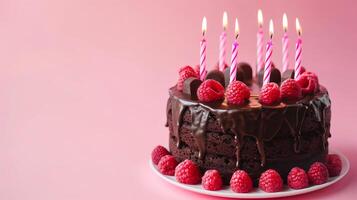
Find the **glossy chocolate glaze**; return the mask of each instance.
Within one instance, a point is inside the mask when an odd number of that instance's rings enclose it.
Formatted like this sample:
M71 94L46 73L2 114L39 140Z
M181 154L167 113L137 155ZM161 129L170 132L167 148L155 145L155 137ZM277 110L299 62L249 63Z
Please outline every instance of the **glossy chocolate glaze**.
M240 153L243 137L248 136L255 138L257 147L260 157L260 163L263 168L266 164L266 155L264 151L264 143L274 139L279 130L284 126L288 127L289 132L294 139L294 152L300 153L301 133L301 129L304 123L306 113L310 111L314 114L314 119L319 123L321 131L322 148L327 151L327 140L330 135L331 103L326 89L321 86L319 92L312 96L307 96L303 99L295 103L289 104L283 103L273 106L265 106L260 104L258 100L258 93L259 89L256 85L252 85L252 94L247 105L243 107L231 106L226 104L226 102L204 103L192 99L187 95L179 91L174 86L169 90L170 96L167 106L167 115L171 115L173 135L177 138L176 145L180 149L180 128L183 122L183 114L188 108L192 117L191 130L199 150L199 158L203 160L206 154L206 129L208 121L210 115L214 115L221 126L222 132L226 133L229 132L234 134L236 163L237 169L240 165Z

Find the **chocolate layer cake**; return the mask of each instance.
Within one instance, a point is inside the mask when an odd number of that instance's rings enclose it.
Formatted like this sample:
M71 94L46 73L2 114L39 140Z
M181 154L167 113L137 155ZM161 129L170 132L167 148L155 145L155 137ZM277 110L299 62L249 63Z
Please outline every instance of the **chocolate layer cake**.
M203 103L173 87L169 91L170 96L167 105L167 124L170 133L169 146L171 152L179 161L190 159L197 163L203 172L209 169L216 169L221 173L223 180L227 184L232 174L238 169L242 169L248 172L256 184L261 173L270 168L277 170L285 181L290 169L297 166L307 170L312 163L316 161L325 162L325 158L328 152L328 138L330 134L331 105L327 90L321 86L318 93L306 96L302 99L292 104L281 103L274 106L261 105L258 100L258 85L254 82L251 87L252 91L248 104L242 107L229 105L225 102Z

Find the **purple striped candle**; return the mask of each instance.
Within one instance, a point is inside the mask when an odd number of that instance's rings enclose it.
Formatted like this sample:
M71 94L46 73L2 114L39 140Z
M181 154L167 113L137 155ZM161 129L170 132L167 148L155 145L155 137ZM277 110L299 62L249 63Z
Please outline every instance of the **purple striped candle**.
M236 80L237 70L237 63L238 49L239 45L237 41L237 39L239 35L239 27L237 18L236 17L235 26L235 39L232 45L231 65L230 68L230 83L232 83L232 81Z
M270 36L270 40L267 42L266 51L265 66L264 70L263 85L265 85L270 82L271 68L272 59L272 55L273 49L272 51L273 43L272 45L273 30L273 22L274 21L270 20L269 27Z
M300 24L298 18L296 18L296 28L298 35L298 39L296 43L295 60L295 70L294 79L297 79L298 77L301 73L301 69L302 53L302 48L301 29Z
M202 33L203 37L200 43L200 72L199 77L200 75L200 80L204 81L205 78L207 73L206 64L206 44L205 35L207 28L207 22L206 17L204 17L202 23Z

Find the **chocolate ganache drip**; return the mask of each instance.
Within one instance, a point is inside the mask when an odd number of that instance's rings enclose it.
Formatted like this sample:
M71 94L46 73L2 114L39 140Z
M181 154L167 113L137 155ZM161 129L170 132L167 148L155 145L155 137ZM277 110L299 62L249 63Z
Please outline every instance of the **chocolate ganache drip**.
M206 152L206 127L208 119L210 112L202 107L194 106L195 107L190 107L190 109L192 117L192 123L191 130L193 135L196 140L196 144L198 145L199 153L199 158L202 159Z

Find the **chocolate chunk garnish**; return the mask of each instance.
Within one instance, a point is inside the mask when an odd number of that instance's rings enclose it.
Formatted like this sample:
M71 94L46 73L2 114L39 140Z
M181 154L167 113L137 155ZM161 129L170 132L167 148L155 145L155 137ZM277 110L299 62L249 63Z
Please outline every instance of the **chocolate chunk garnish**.
M227 68L226 69L224 73L225 81L225 86L228 87L230 80L230 67L229 67ZM236 80L238 80L244 82L244 75L242 71L238 69L237 70ZM237 66L238 68L238 65Z
M188 95L192 98L190 99L196 100L197 98L197 90L200 85L202 82L202 81L196 78L192 77L188 78L184 81L183 93Z
M223 72L220 71L216 69L211 71L207 74L206 79L206 80L211 79L218 81L224 88L225 84L225 74L224 76Z
M280 70L274 67L273 69L272 67L270 78L270 82L274 82L278 84L279 86L281 82L281 75Z
M276 68L274 63L272 63L272 67L270 77L270 82L274 82L278 84L279 86L281 82L281 75L280 70ZM264 69L263 69L259 72L258 73L258 82L259 86L262 86L263 85Z
M251 66L248 63L242 62L238 64L238 72L239 70L238 74L241 73L243 77L241 78L243 78L243 82L247 85L249 86L252 85L252 70Z

